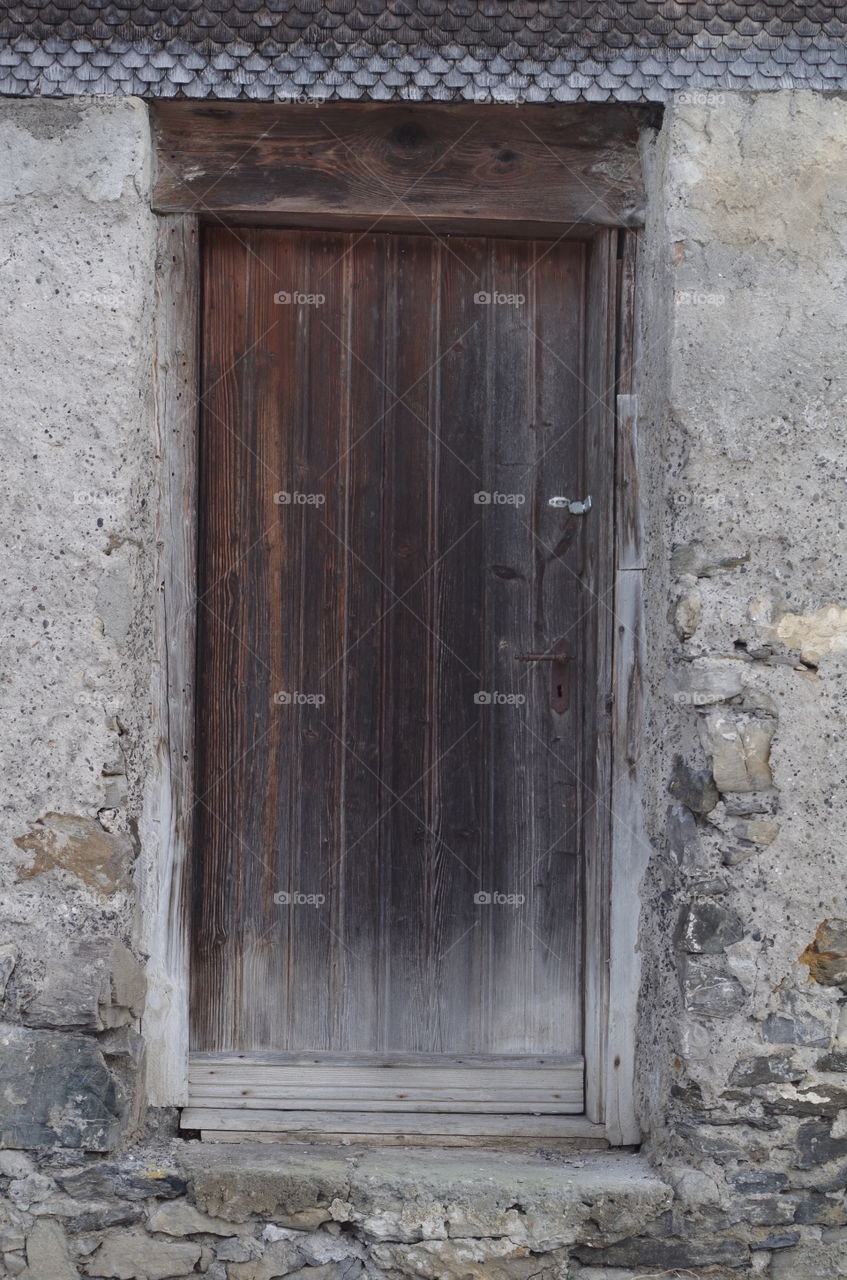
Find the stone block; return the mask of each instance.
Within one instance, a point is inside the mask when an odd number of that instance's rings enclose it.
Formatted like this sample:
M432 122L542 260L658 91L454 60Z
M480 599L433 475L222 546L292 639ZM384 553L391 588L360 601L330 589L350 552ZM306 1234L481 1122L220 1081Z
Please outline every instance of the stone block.
M829 1027L813 1015L800 1012L787 1011L770 1013L763 1023L762 1033L765 1040L771 1043L804 1046L827 1047L831 1038Z
M821 1081L799 1085L787 1084L771 1086L757 1086L753 1093L762 1098L763 1109L769 1114L817 1117L826 1116L833 1118L847 1107L847 1088Z
M714 780L719 792L756 792L772 789L773 783L769 762L770 748L776 725L775 720L738 716L729 710L717 709L706 714L701 720L701 737L705 748L711 757Z
M713 902L691 903L686 910L680 923L678 941L683 950L693 953L718 954L729 946L741 940L744 935L744 926L738 914L728 908Z
M140 1017L143 1009L145 986L143 971L131 952L118 939L88 939L71 944L52 966L44 987L24 1010L22 1016L27 1026L95 1032L123 1026Z
M805 1243L789 1249L775 1252L771 1260L770 1280L840 1280L847 1275L847 1253L843 1247L814 1243Z
M87 1263L87 1275L104 1280L172 1280L192 1272L200 1258L200 1246L194 1243L174 1243L157 1241L144 1233L136 1231L116 1231L106 1238Z
M108 1067L95 1041L82 1035L35 1030L8 1025L0 1027L0 1145L24 1149L55 1145L94 1151L110 1151L118 1144L127 1116L126 1100L119 1083Z
M185 1201L174 1200L165 1203L154 1209L149 1218L148 1227L151 1232L176 1236L185 1236L195 1234L211 1234L221 1236L232 1236L238 1231L237 1225L203 1213Z
M22 1273L24 1280L64 1280L78 1280L79 1272L69 1255L67 1239L64 1228L54 1220L43 1218L36 1221L31 1230L26 1243L27 1270Z
M727 1018L738 1012L747 1001L744 989L738 980L731 975L706 969L696 959L688 958L684 967L683 983L686 1009L699 1017Z
M669 786L669 792L678 802L684 805L695 814L705 815L712 811L718 802L719 796L715 781L710 770L702 769L694 769L685 764L682 757L677 756L674 761L674 766Z
M700 836L694 814L688 806L682 803L676 803L669 806L667 811L666 828L669 851L683 870L694 871L706 870L707 864L703 855Z
M5 943L0 946L0 999L4 995L10 978L19 957L18 948L11 943Z
M797 1081L806 1073L802 1066L798 1066L790 1055L783 1053L773 1053L740 1059L733 1070L729 1082L731 1086L746 1087L776 1083L785 1083Z
M579 1260L594 1265L607 1265L613 1267L651 1267L661 1271L717 1266L739 1267L749 1260L749 1248L737 1239L684 1239L654 1238L646 1237L625 1239L603 1249L578 1248L574 1254Z
M134 853L130 840L125 835L106 832L94 818L50 812L36 821L27 834L16 838L15 843L23 851L34 856L31 865L18 871L19 880L33 878L55 870L66 872L89 888L106 897L131 886L130 874Z
M823 1120L812 1119L804 1122L798 1128L795 1140L793 1166L800 1169L811 1169L833 1160L847 1158L847 1138L833 1137L830 1124Z

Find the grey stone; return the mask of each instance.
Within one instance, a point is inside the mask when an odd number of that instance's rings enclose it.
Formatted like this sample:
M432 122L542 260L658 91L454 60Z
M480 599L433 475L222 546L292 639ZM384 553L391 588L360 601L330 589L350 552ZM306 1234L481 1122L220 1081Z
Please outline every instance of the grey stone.
M711 771L706 769L694 769L688 766L681 757L677 756L674 761L674 766L669 788L670 795L694 813L704 815L710 813L718 803L719 795Z
M110 1227L135 1225L143 1218L143 1209L137 1204L108 1203L98 1207L90 1208L79 1214L66 1219L67 1229L75 1235L105 1230Z
M31 1230L26 1245L27 1271L22 1274L29 1280L66 1280L77 1280L79 1273L69 1255L66 1235L62 1226L54 1220L43 1218L36 1221Z
M597 1235L635 1234L672 1201L672 1190L638 1157L632 1154L580 1152L578 1170L538 1154L510 1153L509 1159L490 1151L372 1149L358 1153L355 1162L346 1157L345 1148L312 1149L280 1144L269 1150L257 1144L240 1149L238 1160L214 1144L185 1143L179 1157L200 1210L238 1222L256 1216L275 1224L287 1225L302 1213L323 1207L323 1219L353 1219L368 1238L413 1243L445 1228L444 1202L455 1206L449 1229L465 1236L505 1236L520 1229L527 1248L542 1250L577 1240L589 1218ZM514 1208L519 1183L521 1212Z
M34 1030L7 1025L0 1029L0 1140L6 1147L33 1148L54 1144L91 1151L109 1151L118 1144L126 1118L126 1103L120 1085L106 1064L95 1042L82 1035Z
M773 1234L751 1244L751 1249L755 1251L765 1250L769 1251L790 1248L798 1244L801 1238L800 1231Z
M801 1124L798 1128L794 1144L794 1158L792 1162L795 1167L801 1169L811 1169L830 1161L847 1157L847 1138L832 1137L830 1125L823 1120L809 1120Z
M3 1256L3 1262L9 1276L18 1276L23 1274L27 1269L26 1259L23 1255L14 1253L5 1253Z
M148 1226L150 1232L179 1236L205 1233L224 1236L233 1235L237 1230L237 1225L205 1214L186 1202L173 1200L159 1206L149 1215Z
M775 1252L771 1260L770 1280L837 1280L847 1274L843 1251L836 1247L829 1247L823 1244L805 1243L792 1248Z
M223 1262L244 1262L254 1260L261 1256L262 1250L261 1242L253 1238L234 1237L223 1241L216 1246L216 1257Z
M23 1011L23 1019L30 1026L96 1032L123 1025L139 1017L143 1009L145 982L141 967L126 947L116 939L76 941L63 955L57 957L44 988Z
M793 1221L802 1225L821 1225L831 1228L838 1228L847 1225L847 1209L843 1193L836 1196L828 1195L818 1191L813 1190L802 1193L798 1198Z
M0 944L0 998L4 995L10 978L19 957L18 948L11 943Z
M301 1268L305 1260L302 1252L294 1242L285 1240L271 1242L259 1259L242 1262L232 1262L228 1264L228 1280L275 1280L279 1277L287 1277L293 1272Z
M687 870L699 870L705 867L702 853L700 837L695 818L690 808L681 803L675 803L667 808L666 830L669 851L681 867Z
M739 1193L746 1195L779 1192L788 1186L788 1176L781 1171L766 1170L742 1170L730 1175L729 1180Z
M169 1280L174 1277L181 1277L193 1270L200 1258L200 1246L194 1243L174 1243L157 1241L142 1232L132 1231L115 1231L106 1238L87 1264L87 1275L110 1280Z
M828 1053L821 1056L817 1061L815 1065L817 1070L825 1072L832 1072L843 1073L847 1072L847 1049L843 1048L837 1048Z
M775 1083L784 1083L796 1081L805 1074L805 1069L795 1063L790 1055L783 1053L774 1053L749 1057L739 1060L730 1076L729 1085L745 1087Z
M739 981L731 975L712 971L701 967L696 960L688 958L684 971L684 985L685 1003L688 1011L702 1017L727 1018L738 1012L746 1003L746 995Z
M728 908L713 902L691 903L685 912L680 924L679 942L684 950L694 953L718 954L744 937L744 926L737 913Z
M817 1117L822 1116L835 1117L839 1111L847 1109L847 1089L827 1082L819 1081L798 1085L758 1086L754 1091L762 1100L765 1111L769 1114Z
M762 1032L764 1039L772 1043L821 1047L828 1046L831 1038L829 1028L818 1019L810 1015L782 1012L769 1014L763 1025Z
M622 1240L606 1248L598 1249L576 1248L575 1255L580 1261L594 1265L606 1265L614 1267L650 1267L667 1270L671 1269L713 1266L739 1267L749 1260L749 1249L741 1241L723 1239L676 1240L664 1238L641 1237Z

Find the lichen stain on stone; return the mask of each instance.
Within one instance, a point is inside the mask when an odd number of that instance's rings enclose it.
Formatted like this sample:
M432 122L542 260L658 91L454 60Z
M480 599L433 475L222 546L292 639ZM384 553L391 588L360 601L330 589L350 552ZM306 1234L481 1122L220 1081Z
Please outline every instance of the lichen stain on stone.
M822 922L816 932L815 938L798 958L799 962L809 968L810 980L825 986L839 986L847 992L847 920L837 919L827 919Z
M132 847L124 836L108 833L92 818L50 812L36 821L28 833L15 839L15 844L26 853L35 855L31 867L18 869L18 881L30 879L54 870L65 870L104 897L129 887L129 871L132 860Z

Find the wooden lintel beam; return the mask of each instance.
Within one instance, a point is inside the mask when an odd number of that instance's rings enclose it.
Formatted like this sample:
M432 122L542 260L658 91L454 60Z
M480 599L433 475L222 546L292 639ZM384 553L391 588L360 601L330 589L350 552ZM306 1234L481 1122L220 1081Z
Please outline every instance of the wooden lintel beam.
M467 104L217 104L162 100L152 105L157 141L157 165L153 204L157 212L192 212L212 219L257 221L335 219L348 225L403 225L407 231L478 222L498 227L502 235L509 226L566 230L572 224L635 227L643 222L643 187L637 148L638 132L647 119L643 108L627 105L504 106Z

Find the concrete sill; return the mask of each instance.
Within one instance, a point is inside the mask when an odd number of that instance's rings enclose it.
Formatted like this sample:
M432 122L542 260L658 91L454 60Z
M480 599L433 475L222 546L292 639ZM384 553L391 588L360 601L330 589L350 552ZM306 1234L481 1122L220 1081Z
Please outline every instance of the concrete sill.
M550 1156L491 1151L420 1148L352 1148L332 1145L237 1144L219 1146L193 1142L183 1145L178 1159L200 1210L238 1224L256 1216L280 1227L309 1232L321 1228L354 1230L370 1242L404 1242L496 1239L533 1254L574 1244L604 1245L636 1234L669 1207L673 1193L638 1154L624 1152L578 1152Z

